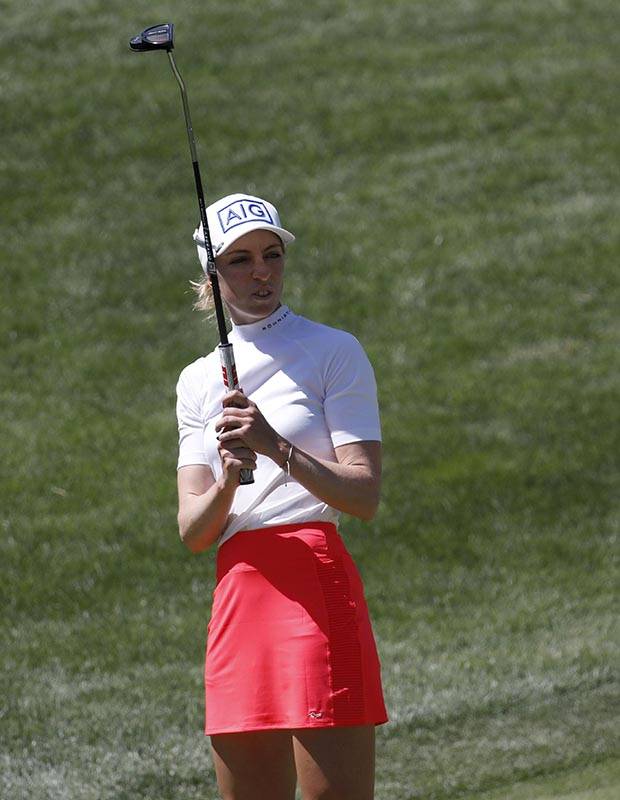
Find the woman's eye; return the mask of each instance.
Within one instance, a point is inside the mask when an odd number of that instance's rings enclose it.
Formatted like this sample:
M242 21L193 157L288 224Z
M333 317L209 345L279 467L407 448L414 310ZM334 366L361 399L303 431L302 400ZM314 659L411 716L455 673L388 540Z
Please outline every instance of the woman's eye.
M267 254L266 257L272 259L276 259L281 257L283 255L278 251L274 251Z

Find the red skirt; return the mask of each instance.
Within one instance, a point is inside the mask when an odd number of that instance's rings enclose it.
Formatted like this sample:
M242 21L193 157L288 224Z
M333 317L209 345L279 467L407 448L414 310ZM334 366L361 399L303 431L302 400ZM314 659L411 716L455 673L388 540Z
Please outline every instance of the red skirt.
M208 632L205 669L206 735L272 729L287 729L379 724L387 721L381 683L380 666L361 581L357 570L334 525L320 522L271 527L237 533L219 548L217 558L217 580Z

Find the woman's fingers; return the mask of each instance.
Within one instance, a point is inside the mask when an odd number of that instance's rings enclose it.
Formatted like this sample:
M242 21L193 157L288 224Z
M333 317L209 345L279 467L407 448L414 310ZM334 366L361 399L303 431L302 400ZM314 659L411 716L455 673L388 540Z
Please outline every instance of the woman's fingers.
M229 445L237 440L241 446L251 449L248 442L245 440L244 435L247 431L246 428L240 425L241 426L227 427L219 432L216 437L219 442Z
M223 443L221 441L218 445L218 451L223 464L225 468L237 470L244 469L256 469L256 454L239 440L233 440L231 442Z
M223 411L222 415L215 425L215 430L219 434L223 431L234 430L240 428L244 423L252 420L254 415L253 412L256 407L243 393L241 390L233 390L225 395L223 402Z
M248 469L252 471L256 470L256 459L249 457L246 458L234 457L229 454L222 459L222 461L224 470L229 472L232 471L238 472L244 469Z
M224 430L234 429L242 426L247 419L247 411L238 409L234 410L226 409L215 425L216 432L219 433Z
M232 407L239 408L247 408L250 404L250 402L241 389L236 389L226 394L223 399L222 404L224 408L228 408Z
M216 436L220 442L230 442L236 439L241 440L244 445L254 451L273 458L272 453L279 454L277 446L277 435L275 431L266 421L256 404L246 398L240 391L236 390L227 394L225 398L226 405L221 416L215 425ZM240 399L245 403L244 407L239 407L233 404Z
M235 454L239 453L244 454L253 452L241 438L236 433L231 431L221 435L221 437L218 442L218 449L221 453L225 451Z

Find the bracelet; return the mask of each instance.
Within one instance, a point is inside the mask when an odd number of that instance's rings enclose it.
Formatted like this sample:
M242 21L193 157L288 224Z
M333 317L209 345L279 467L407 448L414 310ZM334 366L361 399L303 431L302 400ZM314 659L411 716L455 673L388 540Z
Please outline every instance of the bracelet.
M290 461L294 447L294 445L290 443L289 451L286 459L282 467L282 469L286 471L286 476L284 484L286 487L288 484L288 480L290 477Z

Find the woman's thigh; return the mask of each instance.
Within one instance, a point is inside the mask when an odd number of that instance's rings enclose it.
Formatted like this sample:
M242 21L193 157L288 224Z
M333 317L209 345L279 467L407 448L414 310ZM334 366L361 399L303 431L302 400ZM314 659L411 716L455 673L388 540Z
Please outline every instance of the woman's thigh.
M298 729L293 731L293 745L298 779L304 800L372 800L374 796L375 752L375 725L309 729Z
M228 734L211 735L212 752L218 784L223 800L294 800L296 779L291 732L278 730Z

